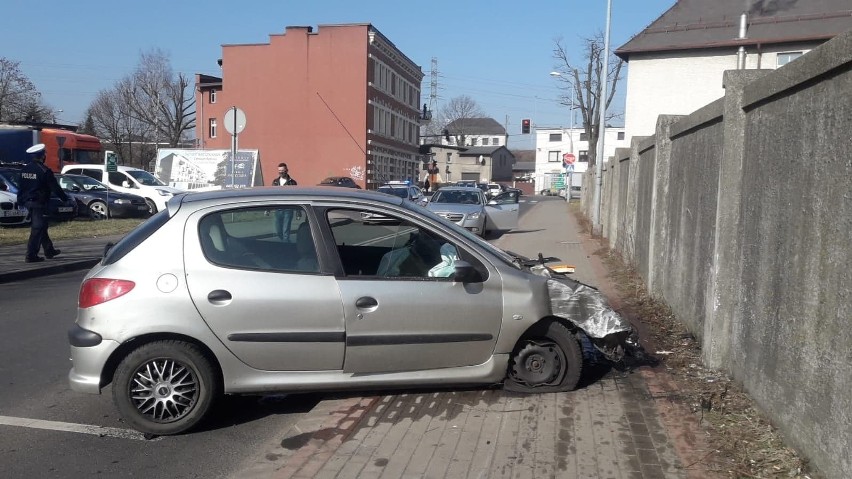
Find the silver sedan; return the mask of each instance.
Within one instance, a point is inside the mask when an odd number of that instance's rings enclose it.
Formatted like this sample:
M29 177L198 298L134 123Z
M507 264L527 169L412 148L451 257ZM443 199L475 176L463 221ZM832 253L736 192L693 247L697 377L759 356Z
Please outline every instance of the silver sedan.
M195 193L173 197L166 207L106 251L102 261L88 272L80 289L76 321L69 333L73 366L68 376L73 390L96 394L111 382L115 405L128 424L142 432L159 435L182 433L200 422L220 393L230 394L504 383L505 388L526 392L568 391L577 385L585 361L581 341L617 359L620 348L612 348L632 330L595 290L546 268L543 258L534 262L502 251L466 230L404 199L369 191L305 187L281 188L270 187Z
M518 195L514 193L507 193L497 196L489 201L480 189L473 187L443 187L434 193L427 205L428 209L480 236L484 236L486 232L494 230L505 231L516 228L518 219Z

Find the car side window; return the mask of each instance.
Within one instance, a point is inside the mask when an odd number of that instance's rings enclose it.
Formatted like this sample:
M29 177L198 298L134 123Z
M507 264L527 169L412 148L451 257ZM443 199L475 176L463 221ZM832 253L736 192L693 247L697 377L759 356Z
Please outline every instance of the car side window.
M83 174L99 181L103 181L103 171L95 169L82 169L78 170L72 170L75 171L79 171L79 174Z
M346 276L351 277L400 278L419 279L448 279L454 274L454 264L459 258L459 249L452 243L428 230L403 219L388 215L369 211L350 209L334 209L327 212L327 218Z
M320 271L318 256L311 224L304 209L294 206L275 206L273 207L256 207L232 209L208 214L199 221L198 234L203 253L210 262L224 267L281 272L303 272L316 273Z
M124 173L118 172L108 172L108 179L109 183L117 186L121 186L125 181L130 182L130 181ZM132 186L132 181L131 184Z

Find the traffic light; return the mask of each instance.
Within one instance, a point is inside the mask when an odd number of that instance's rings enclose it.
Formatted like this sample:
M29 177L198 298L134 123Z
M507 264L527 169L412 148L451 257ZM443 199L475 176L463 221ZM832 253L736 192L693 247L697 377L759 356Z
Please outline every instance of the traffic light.
M523 119L522 122L522 134L529 134L530 132L531 119Z

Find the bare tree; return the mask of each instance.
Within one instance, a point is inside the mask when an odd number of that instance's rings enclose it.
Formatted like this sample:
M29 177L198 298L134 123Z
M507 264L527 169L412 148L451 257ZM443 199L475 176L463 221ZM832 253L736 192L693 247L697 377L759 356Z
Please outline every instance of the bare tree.
M188 91L191 79L182 73L174 74L168 57L163 51L157 49L142 54L137 68L123 87L122 92L123 98L132 112L132 116L150 127L152 139L158 143L162 141L173 147L178 146L185 136L195 128L195 95Z
M441 108L440 117L440 122L447 131L455 140L455 144L460 145L464 145L472 125L467 120L474 118L482 118L484 114L475 100L466 95L462 95L453 98Z
M599 32L592 37L584 39L584 61L581 65L572 62L561 40L555 40L553 56L557 61L556 69L560 74L557 78L562 83L561 88L566 92L560 97L560 102L581 112L582 125L589 140L589 166L595 165L597 161L596 154L600 128L600 115L601 101L600 97L601 75L603 67L604 45L603 33ZM618 116L607 111L615 93L623 65L623 60L613 55L609 62L607 96L604 102L607 121Z
M20 70L20 62L10 60L4 57L0 57L0 121L28 121L41 122L52 121L51 109L44 104L40 93L30 79Z
M128 82L127 80L121 80L111 89L100 91L87 111L87 117L91 118L98 136L102 138L119 156L127 164L133 165L133 142L143 138L144 127L139 121L134 119L122 93Z

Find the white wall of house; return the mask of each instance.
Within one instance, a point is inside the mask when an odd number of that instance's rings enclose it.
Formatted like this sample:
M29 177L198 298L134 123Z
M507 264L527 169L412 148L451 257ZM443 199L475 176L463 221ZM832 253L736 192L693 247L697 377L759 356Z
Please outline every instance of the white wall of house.
M574 166L574 172L585 172L589 166L587 156L590 144L585 139L585 131L581 128L535 128L535 191L537 192L550 187L550 178L555 174L560 174L565 172L562 166L562 154L573 152L577 160ZM625 137L625 127L608 127L605 132L604 155L607 158L614 155L616 148L628 147L630 143Z
M686 115L724 96L723 72L737 68L736 50L686 50L665 53L631 54L628 65L626 89L625 128L627 138L654 135L658 116L663 114ZM797 53L805 53L816 46L811 43L780 47L765 48L759 53L747 48L746 69L776 69L787 59Z

